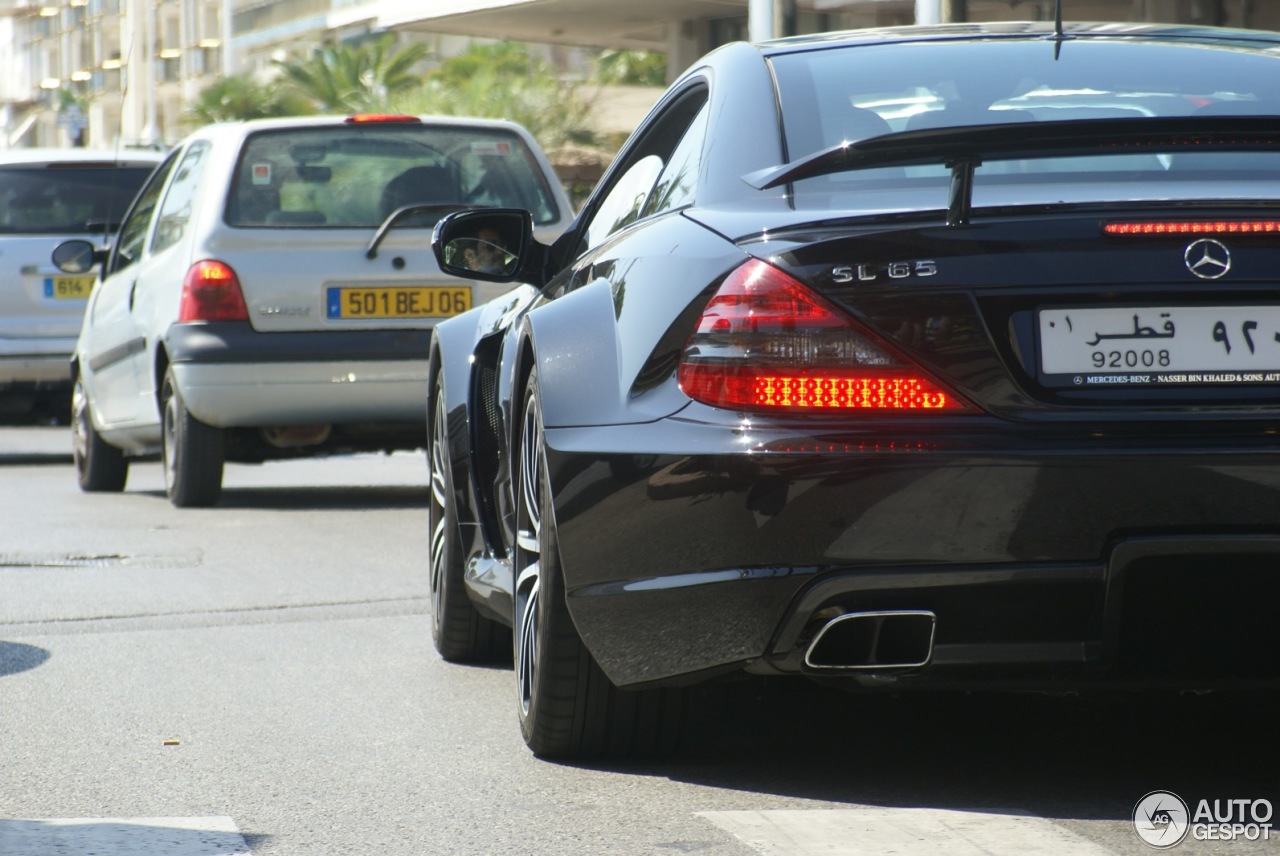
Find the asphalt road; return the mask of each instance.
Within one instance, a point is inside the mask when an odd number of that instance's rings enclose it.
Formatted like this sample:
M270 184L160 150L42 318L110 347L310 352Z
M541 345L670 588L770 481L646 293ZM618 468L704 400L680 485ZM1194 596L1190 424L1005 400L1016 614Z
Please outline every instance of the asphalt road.
M1152 853L1135 832L1131 813L1144 794L1165 789L1188 801L1280 800L1276 722L1280 695L1073 697L966 695L855 698L806 684L738 682L704 694L693 746L683 758L612 765L565 765L535 760L519 741L510 669L457 667L441 662L430 647L425 584L426 466L422 455L364 456L228 469L224 501L218 508L176 510L164 499L158 463L136 464L121 495L82 495L75 485L65 428L4 428L0 430L0 855L68 854L380 854L707 854L714 856L841 854L1041 854L1091 856ZM1280 853L1279 831L1271 841L1185 841L1173 851L1182 854Z

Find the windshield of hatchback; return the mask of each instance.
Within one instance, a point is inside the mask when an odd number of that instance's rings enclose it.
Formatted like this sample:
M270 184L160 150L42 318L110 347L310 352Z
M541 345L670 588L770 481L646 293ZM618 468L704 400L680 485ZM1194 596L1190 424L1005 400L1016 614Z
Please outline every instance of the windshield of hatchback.
M0 234L51 234L68 235L100 233L117 229L136 193L151 171L151 166L114 166L100 163L89 166L58 163L40 164L0 166Z
M225 218L231 226L285 228L377 228L393 211L411 204L431 205L432 210L397 222L409 226L430 226L451 210L485 205L529 209L536 224L552 223L560 218L555 199L532 152L520 137L505 130L410 123L389 123L312 127L258 132L246 141L228 201Z
M1280 114L1280 95L1274 84L1280 61L1275 45L1260 50L1258 43L1157 43L1081 36L1059 44L1051 39L993 39L904 44L877 44L783 55L773 58L790 160L839 144L891 133L958 126L1121 118ZM1102 201L1149 198L1156 192L1170 198L1274 198L1280 173L1280 154L1247 152L1199 153L1181 152L986 161L975 173L974 204ZM797 182L797 193L832 194L831 205L886 209L937 206L937 194L950 180L943 164L875 169Z

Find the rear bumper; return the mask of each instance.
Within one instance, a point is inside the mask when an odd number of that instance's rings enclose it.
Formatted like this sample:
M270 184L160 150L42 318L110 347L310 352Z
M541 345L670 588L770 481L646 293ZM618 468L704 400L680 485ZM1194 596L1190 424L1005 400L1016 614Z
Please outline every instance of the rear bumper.
M70 364L75 344L75 338L21 339L8 339L0 337L0 386L15 384L36 384L42 386L70 387L71 381Z
M428 331L391 331L300 333L257 333L244 323L172 326L166 340L171 367L188 409L202 421L221 428L332 423L425 423Z
M708 427L663 420L650 426L547 430L558 528L571 613L588 648L615 682L633 686L732 669L841 677L870 686L1065 686L1119 683L1197 688L1244 682L1280 683L1280 627L1270 605L1280 597L1280 451L1261 428L1215 447L1178 444L1157 436L1104 449L1084 431L1076 443L1060 435L1048 449L989 437L944 449L938 439L870 438L838 443L797 436L789 446L772 440L743 449L741 432L725 431L719 450ZM809 645L826 621L852 612L929 612L937 618L927 664L913 668L815 668L804 661ZM679 433L698 454L674 454L671 441ZM653 454L618 454L615 450L648 446Z
M42 388L71 388L70 355L69 354L50 357L16 357L0 356L0 387L17 384L32 384Z

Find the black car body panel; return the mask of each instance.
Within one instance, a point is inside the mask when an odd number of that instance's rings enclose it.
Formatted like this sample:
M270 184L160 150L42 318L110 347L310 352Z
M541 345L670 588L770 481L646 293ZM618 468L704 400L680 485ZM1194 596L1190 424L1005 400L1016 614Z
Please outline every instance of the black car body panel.
M521 261L525 284L506 298L435 328L431 375L443 378L448 447L469 595L486 617L522 631L525 580L546 577L549 544L575 637L616 687L675 686L727 671L843 678L856 687L1230 686L1280 680L1271 652L1280 636L1264 605L1279 592L1280 528L1280 182L1280 103L1245 86L1192 92L1195 74L1153 61L1205 62L1204 85L1226 87L1233 69L1272 68L1280 35L1209 29L1072 26L1061 39L1036 24L888 30L724 47L684 74L627 144L574 224L556 244ZM864 50L906 76L951 62L959 89L987 87L980 113L926 130L909 127L923 114L959 112L941 85L933 95L894 101L890 91L840 93L841 78L796 70ZM885 129L841 154L816 132L826 114L873 105ZM543 450L556 539L522 547L540 522L529 501L534 450ZM498 210L446 217L434 235L438 258L450 241L512 216ZM764 365L751 404L696 382L708 373L732 396L741 366ZM1019 82L1000 65L1006 49L1054 83ZM876 398L898 371L934 397ZM772 328L769 313L781 305L802 307ZM784 375L794 352L807 354L804 372ZM1002 70L1004 92L990 75L951 60ZM1130 135L1103 146L1108 129Z

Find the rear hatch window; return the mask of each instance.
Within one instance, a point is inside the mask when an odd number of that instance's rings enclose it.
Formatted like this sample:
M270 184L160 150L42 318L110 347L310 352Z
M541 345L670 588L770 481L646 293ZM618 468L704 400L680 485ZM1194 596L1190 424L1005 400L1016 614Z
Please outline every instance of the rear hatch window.
M536 224L554 223L561 217L543 169L520 137L502 129L433 126L422 122L312 127L259 132L247 138L229 196L225 219L230 226L281 228L376 228L395 210L410 203L439 206L400 224L428 227L451 210L484 205L529 209Z
M1273 82L1280 67L1280 55L1223 42L1206 43L1081 38L1058 44L1046 39L947 43L870 45L776 56L773 65L782 97L787 145L792 159L841 144L894 133L932 131L964 126L1152 118L1165 119L1205 116L1276 116L1280 109ZM1274 199L1280 182L1280 152L1191 152L1184 150L1161 153L1108 153L1097 156L984 161L974 174L974 205L1106 202L1158 197L1176 199ZM796 190L817 205L819 194L832 194L831 206L870 211L930 209L945 203L951 173L942 163L846 172L798 182Z
M153 166L120 166L100 163L90 164L57 163L53 164L12 165L0 167L0 234L36 234L69 235L100 233L117 229L138 189L152 171Z

